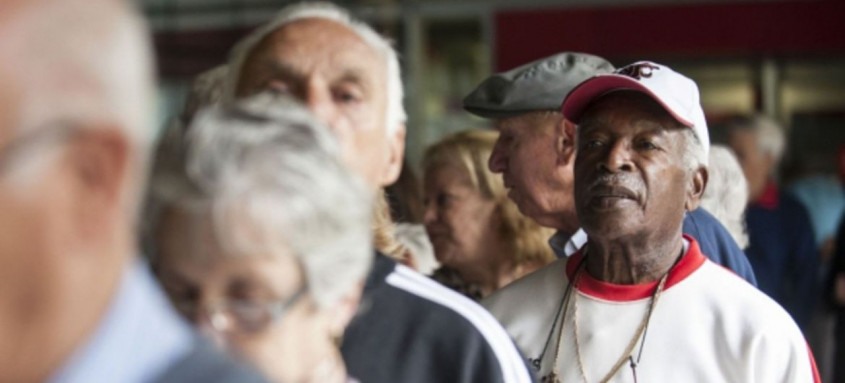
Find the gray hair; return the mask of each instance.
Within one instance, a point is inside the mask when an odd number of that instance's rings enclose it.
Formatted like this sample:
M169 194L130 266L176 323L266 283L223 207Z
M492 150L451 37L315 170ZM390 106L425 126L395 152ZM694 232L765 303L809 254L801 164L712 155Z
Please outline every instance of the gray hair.
M707 151L704 147L700 138L695 133L693 129L682 125L678 122L678 126L684 131L686 138L686 147L683 154L683 162L687 170L692 171L701 167L707 168L708 164Z
M748 237L745 226L744 213L749 193L747 183L741 167L732 150L722 145L712 145L710 151L710 168L708 184L703 195L701 203L702 207L716 217L725 227L740 247L745 248L748 244Z
M239 81L244 63L251 52L255 49L257 45L269 35L288 24L300 20L314 18L336 22L349 28L384 58L387 70L387 87L386 91L387 103L385 122L387 126L387 133L395 132L401 124L405 124L407 117L403 102L403 89L398 56L391 43L365 23L354 18L344 9L336 5L325 2L308 2L288 6L282 9L273 20L259 28L239 42L232 50L229 62L229 80L226 88L225 99L230 100L235 97L235 90Z
M228 78L228 66L224 64L205 71L196 76L192 81L190 90L180 117L185 125L189 124L193 117L199 110L208 106L216 105L222 101L226 82Z
M783 128L773 119L767 116L760 114L737 117L732 119L725 124L726 133L730 135L733 131L742 130L754 132L756 135L758 147L765 153L771 156L775 161L775 163L779 163L783 156L785 149L785 136Z
M200 112L181 140L177 132L167 137L158 154L152 185L150 211L177 208L210 213L214 237L228 257L279 252L279 246L287 248L302 266L308 288L318 305L325 307L334 303L363 280L373 260L370 228L372 207L371 195L361 181L347 171L338 158L339 148L331 133L316 121L304 107L286 97L263 93L232 105L214 107ZM152 217L147 223L154 225L156 218Z

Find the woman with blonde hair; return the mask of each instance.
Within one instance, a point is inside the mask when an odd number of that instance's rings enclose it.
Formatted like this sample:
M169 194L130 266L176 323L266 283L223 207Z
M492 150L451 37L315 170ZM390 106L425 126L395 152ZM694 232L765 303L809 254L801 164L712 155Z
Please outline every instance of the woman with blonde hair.
M435 272L433 278L475 299L481 299L496 290L552 261L554 257L546 241L553 233L521 214L515 204L508 199L502 179L488 170L487 162L498 136L498 132L486 130L470 130L448 136L426 150L423 160L424 186L424 223L434 248L436 257L443 266Z

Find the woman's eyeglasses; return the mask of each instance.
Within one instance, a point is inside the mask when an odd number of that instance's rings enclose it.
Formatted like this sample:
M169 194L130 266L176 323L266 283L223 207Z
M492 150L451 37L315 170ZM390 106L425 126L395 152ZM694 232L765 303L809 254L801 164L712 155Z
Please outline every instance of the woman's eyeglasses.
M176 309L189 320L203 316L207 318L212 328L218 332L240 331L247 332L257 332L262 330L285 315L290 308L305 295L307 289L303 285L290 297L283 300L268 302L257 302L246 300L231 300L208 306L202 305L195 300L174 300L173 303Z

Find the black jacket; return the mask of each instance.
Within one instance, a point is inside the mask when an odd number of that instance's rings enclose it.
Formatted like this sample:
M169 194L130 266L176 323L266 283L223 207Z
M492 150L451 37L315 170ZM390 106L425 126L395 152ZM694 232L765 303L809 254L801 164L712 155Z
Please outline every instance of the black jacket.
M364 383L465 382L493 383L502 382L525 382L533 380L524 359L505 331L489 313L476 303L393 261L382 255L377 255L365 287L363 300L358 314L346 330L342 350L350 375Z

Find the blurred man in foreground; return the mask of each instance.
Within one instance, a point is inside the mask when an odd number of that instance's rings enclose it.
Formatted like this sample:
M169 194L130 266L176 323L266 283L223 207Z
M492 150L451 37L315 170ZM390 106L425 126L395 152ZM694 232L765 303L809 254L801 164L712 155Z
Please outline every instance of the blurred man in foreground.
M0 331L0 382L261 382L260 377L228 361L201 342L176 315L142 263L136 259L135 226L151 140L154 90L149 43L141 20L123 2L94 0L40 0L0 2L0 127Z

